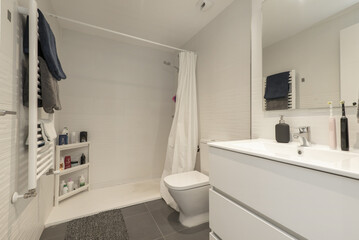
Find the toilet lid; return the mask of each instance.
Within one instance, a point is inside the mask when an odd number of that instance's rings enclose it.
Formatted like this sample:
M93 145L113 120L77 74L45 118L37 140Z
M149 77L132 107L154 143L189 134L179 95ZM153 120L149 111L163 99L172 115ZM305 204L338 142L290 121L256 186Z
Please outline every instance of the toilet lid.
M190 171L192 172L188 172L170 175L164 178L164 180L167 186L168 187L175 190L184 190L198 187L208 185L209 183L209 177L197 171Z

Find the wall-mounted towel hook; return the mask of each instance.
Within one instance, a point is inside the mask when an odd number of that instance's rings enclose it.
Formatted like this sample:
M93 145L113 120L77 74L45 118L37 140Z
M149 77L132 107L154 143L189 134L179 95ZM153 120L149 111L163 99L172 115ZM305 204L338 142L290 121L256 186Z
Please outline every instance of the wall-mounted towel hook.
M0 116L11 115L15 115L18 114L14 111L0 110Z

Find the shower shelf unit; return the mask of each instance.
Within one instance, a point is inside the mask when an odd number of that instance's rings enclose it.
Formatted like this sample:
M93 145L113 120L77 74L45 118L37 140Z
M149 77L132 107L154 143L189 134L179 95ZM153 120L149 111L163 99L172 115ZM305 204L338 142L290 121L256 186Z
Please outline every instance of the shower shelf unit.
M57 145L56 148L56 167L55 165L56 171L55 179L54 198L54 206L58 206L60 202L75 195L79 193L90 189L90 142L82 142L80 143L69 144L63 145ZM80 187L65 194L60 195L60 183L64 176L71 175L82 172L86 171L86 182L85 186ZM87 154L85 154L86 158L86 163L81 165L75 166L64 170L60 170L60 160L62 156L76 154L78 159L83 149L87 149ZM78 179L73 179L75 183Z

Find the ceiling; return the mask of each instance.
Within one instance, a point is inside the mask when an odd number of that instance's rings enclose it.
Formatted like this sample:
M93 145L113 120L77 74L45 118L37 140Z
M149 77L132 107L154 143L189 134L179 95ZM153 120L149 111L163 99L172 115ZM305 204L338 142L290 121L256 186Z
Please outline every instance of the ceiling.
M296 34L325 19L359 2L359 0L266 0L263 4L263 47L267 47L279 41L295 35Z
M215 3L208 11L204 12L200 11L199 0L50 0L53 6L55 14L60 16L69 18L128 34L177 47L181 47L228 6L235 0L211 0ZM63 21L59 21L61 27L76 30L81 30L81 26ZM96 30L93 34L100 34ZM91 29L85 30L91 33Z

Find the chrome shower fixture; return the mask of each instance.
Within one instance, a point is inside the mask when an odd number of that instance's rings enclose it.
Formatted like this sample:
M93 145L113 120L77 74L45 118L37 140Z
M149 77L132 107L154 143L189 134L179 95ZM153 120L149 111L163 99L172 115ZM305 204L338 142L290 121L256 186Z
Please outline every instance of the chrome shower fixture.
M179 67L175 66L172 65L171 62L167 61L163 61L163 65L164 64L168 66L171 66L177 70L178 73L179 71Z

